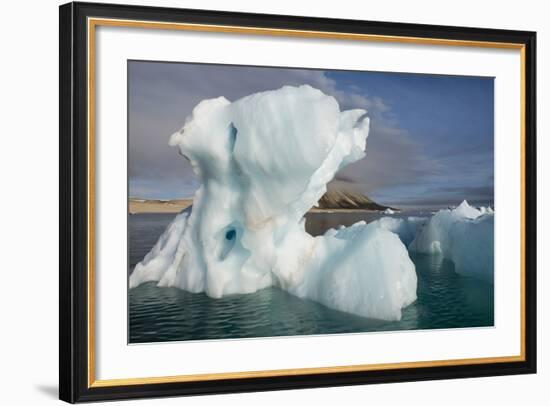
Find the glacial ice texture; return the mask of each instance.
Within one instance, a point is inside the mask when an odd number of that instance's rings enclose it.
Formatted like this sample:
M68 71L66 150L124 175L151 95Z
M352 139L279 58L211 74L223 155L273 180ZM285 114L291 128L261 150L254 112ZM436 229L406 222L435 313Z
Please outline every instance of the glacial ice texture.
M409 216L408 218L383 217L372 223L375 224L379 227L397 234L405 246L409 246L416 236L419 231L429 219L422 217Z
M305 232L303 215L325 194L326 185L341 167L364 157L369 124L365 111L360 109L341 111L336 100L309 86L304 85L253 94L233 102L221 97L198 103L180 131L172 135L170 143L189 159L201 185L194 197L192 210L180 213L169 226L152 250L135 268L130 277L130 289L148 281L157 281L159 286L173 286L192 292L203 292L214 298L237 293L250 293L269 286L277 286L301 297L317 301L329 307L367 317L389 320L400 320L402 308L416 300L417 276L406 248L397 235L387 229L362 223L338 230L330 230L322 236L314 237Z
M464 201L454 209L441 210L431 217L427 223L420 229L409 246L409 250L421 253L438 254L453 261L457 273L476 277L493 283L494 267L494 211L490 208L474 208Z

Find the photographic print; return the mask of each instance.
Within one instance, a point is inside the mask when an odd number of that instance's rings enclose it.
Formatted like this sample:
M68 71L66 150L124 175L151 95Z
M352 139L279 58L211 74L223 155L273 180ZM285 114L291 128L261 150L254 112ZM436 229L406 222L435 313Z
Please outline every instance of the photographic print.
M374 332L426 329L480 328L494 326L494 202L494 77L306 69L130 60L128 65L128 335L130 344L158 342Z
M535 373L536 363L536 32L258 14L71 2L60 7L60 161L59 378L60 398L69 402L274 390Z

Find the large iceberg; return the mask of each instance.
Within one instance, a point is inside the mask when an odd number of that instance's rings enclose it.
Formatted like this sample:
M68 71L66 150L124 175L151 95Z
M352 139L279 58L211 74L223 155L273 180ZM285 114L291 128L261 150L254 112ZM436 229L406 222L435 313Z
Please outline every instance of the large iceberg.
M397 236L387 229L363 223L338 230L330 230L322 236L314 237L305 232L303 215L325 194L326 185L341 167L364 157L369 125L365 110L340 111L337 100L308 85L257 93L231 103L223 97L203 101L196 106L180 131L172 135L170 144L179 148L180 153L189 159L202 185L194 196L192 210L179 213L150 252L135 268L130 277L130 289L146 281L157 281L159 286L173 286L192 292L203 292L214 298L237 293L250 293L269 286L277 286L300 297L312 299L332 308L368 317L399 321L402 308L416 300L417 276L406 248Z
M459 206L454 209L441 210L434 215L429 220L418 232L409 246L409 250L421 253L442 255L453 261L457 273L476 277L491 282L493 281L494 267L494 211L490 208L483 208L478 209L469 205L467 201L463 201Z

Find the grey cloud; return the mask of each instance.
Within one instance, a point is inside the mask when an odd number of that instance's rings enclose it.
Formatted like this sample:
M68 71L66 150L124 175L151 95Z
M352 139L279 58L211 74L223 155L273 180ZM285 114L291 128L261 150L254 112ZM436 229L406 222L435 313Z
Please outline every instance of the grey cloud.
M374 192L378 189L405 185L431 175L436 171L437 163L423 155L421 145L414 142L405 130L399 128L391 113L391 108L381 99L358 93L358 88L339 89L335 81L328 77L324 71L269 68L233 67L229 66L142 62L129 62L129 159L130 195L156 198L155 193L179 197L192 194L197 185L190 164L168 145L169 136L181 127L195 105L204 99L223 96L232 101L255 92L275 89L285 85L309 84L336 98L343 109L356 108L366 109L371 120L371 129L367 144L367 158L343 169L337 176L366 193Z
M425 178L436 175L438 168L438 163L424 156L421 146L413 141L404 130L394 127L386 126L382 118L378 119L374 118L371 122L371 129L367 141L366 158L350 165L342 169L338 176L344 177L359 185L362 191L369 194L380 189L384 189L421 182Z

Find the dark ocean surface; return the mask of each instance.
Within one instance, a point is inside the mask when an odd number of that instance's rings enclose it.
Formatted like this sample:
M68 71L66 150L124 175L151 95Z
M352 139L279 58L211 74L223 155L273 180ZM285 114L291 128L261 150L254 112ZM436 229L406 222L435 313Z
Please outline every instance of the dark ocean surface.
M215 300L203 294L194 294L175 288L157 288L154 283L146 283L129 291L129 343L280 336L422 329L455 328L493 326L493 285L455 273L453 263L438 256L426 255L411 255L418 277L417 301L403 310L401 322L391 322L369 319L330 309L311 300L297 298L277 288L268 288L252 294L234 295ZM137 214L129 216L129 274L138 262L142 260L175 215L171 214ZM313 235L321 234L328 228L341 224L350 225L360 220L371 221L381 216L377 213L359 212L342 213L307 213L306 229ZM397 216L420 215L430 216L429 212L406 212Z

